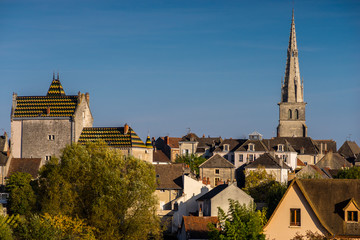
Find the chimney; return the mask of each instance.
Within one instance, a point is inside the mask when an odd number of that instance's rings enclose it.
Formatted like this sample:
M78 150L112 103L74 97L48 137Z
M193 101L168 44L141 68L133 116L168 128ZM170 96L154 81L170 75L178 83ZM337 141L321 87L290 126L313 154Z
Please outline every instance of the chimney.
M202 138L205 138L205 134L203 134Z
M87 92L86 91L85 98L89 106L89 93Z
M7 152L7 157L11 156L10 155L10 149L8 147Z
M323 143L321 143L320 146L320 154L323 154Z
M48 105L46 112L47 116L51 115L50 114L50 107Z
M81 101L81 92L79 90L78 95L77 103L79 104Z
M167 136L165 136L165 141L168 146L169 144L169 137Z
M300 153L303 154L304 154L305 150L305 148L303 147L300 148Z
M124 134L127 134L129 129L129 127L127 123L125 123L124 128Z
M199 211L199 217L203 217L202 204L200 204Z

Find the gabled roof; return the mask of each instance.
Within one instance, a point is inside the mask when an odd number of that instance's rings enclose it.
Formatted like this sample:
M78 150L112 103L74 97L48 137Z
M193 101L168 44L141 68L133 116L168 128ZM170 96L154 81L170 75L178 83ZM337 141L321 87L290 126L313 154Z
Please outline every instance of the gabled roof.
M154 166L155 168L157 183L158 184L157 189L165 190L176 189L174 190L179 190L183 189L183 185L182 176L184 172L184 165L182 164L155 164Z
M88 141L92 141L92 142L96 141L101 140L105 141L110 147L119 148L123 148L123 149L135 147L142 148L146 148L146 146L132 128L130 126L127 133L124 133L124 127L88 127L83 129L78 141L80 143L84 143Z
M183 138L173 137L165 136L167 137L160 137L160 139L162 139L165 143L166 145L166 140L167 138L169 142L168 146L170 146L172 148L179 148L179 143L182 139Z
M225 139L220 143L219 147L215 148L214 152L222 152L224 150L224 146L225 144L229 145L229 152L233 152L234 151L238 148L244 143L248 140L246 139Z
M284 169L289 169L291 168L287 165L280 159L276 156L272 156L272 155L268 153L265 153L260 156L254 161L246 166L245 165L246 170L248 168L257 168L262 166L263 167L268 168L279 169L286 168Z
M339 148L338 153L339 153L346 158L356 158L357 155L360 154L360 147L357 145L355 141L345 141L343 145Z
M251 140L249 139L238 148L234 151L248 151L249 145L250 144L254 144L255 146L255 152L269 151L265 145L262 141L263 140Z
M160 150L155 150L157 151L153 151L153 163L159 162L160 163L170 163L170 159Z
M278 151L278 147L280 144L284 146L283 152L296 152L295 150L287 140L286 138L273 138L271 139L264 139L263 142L265 144L269 151Z
M22 172L31 174L33 178L37 178L41 162L41 158L12 158L10 164L9 169L7 175L8 177L14 173L17 172Z
M180 142L185 141L183 142L189 141L193 142L195 141L197 142L199 138L195 133L188 133L187 135L183 136Z
M343 157L338 153L334 153L331 151L327 153L324 156L320 161L316 163L316 167L317 166L321 168L325 168L326 167L330 169L340 169L343 167L352 167L352 164L349 162Z
M320 151L321 149L321 143L322 145L323 151L330 151L337 152L337 150L336 141L332 140L313 140L313 141L317 146Z
M217 217L208 217L188 216L183 216L183 223L182 225L185 229L187 239L207 239L209 238L208 234L210 231L207 224L212 223L216 225L219 222Z
M304 167L299 171L296 174L296 176L300 178L305 178L303 177L309 175L313 175L313 174L318 178L322 178L326 179L328 178L332 178L331 172L327 171L323 171L323 169L315 165L311 165L309 164Z
M47 93L47 96L64 96L66 95L62 86L59 79L57 79L53 78L53 80L51 84Z
M235 166L227 160L221 156L217 154L211 157L200 165L199 164L199 168L235 168Z
M290 185L264 228L269 224L284 200L287 196L287 194L294 185L298 185L302 193L322 225L329 233L330 236L335 237L339 236L350 237L359 236L358 228L347 228L347 226L344 222L344 208L352 198L359 206L360 200L360 179L295 179Z
M280 141L285 140L292 146L294 150L300 154L302 154L302 150L303 152L303 154L309 154L311 155L316 154L318 153L318 149L316 145L313 140L309 137L276 137L271 139L272 140L276 140Z
M202 201L207 199L211 199L221 192L222 191L230 185L227 184L223 184L219 185L214 188L196 200L197 201Z
M0 136L0 151L4 151L5 150L5 146L6 146L8 140L7 137L6 133L2 136Z
M7 153L5 152L0 151L0 166L5 166L9 158L7 155Z

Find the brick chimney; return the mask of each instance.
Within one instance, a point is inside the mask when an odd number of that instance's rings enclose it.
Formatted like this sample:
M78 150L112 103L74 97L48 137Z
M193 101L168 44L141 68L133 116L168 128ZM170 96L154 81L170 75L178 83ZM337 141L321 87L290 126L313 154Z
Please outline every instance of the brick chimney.
M169 145L169 137L167 136L165 136L164 139L167 145Z
M129 130L129 127L127 123L125 123L124 128L124 134L127 134Z
M50 107L47 107L46 113L48 117L50 114Z

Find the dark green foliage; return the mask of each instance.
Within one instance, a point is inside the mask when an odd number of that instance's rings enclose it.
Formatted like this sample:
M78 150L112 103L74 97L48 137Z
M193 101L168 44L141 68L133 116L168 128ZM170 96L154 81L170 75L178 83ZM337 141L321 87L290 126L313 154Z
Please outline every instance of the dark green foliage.
M31 175L27 173L18 172L11 175L7 181L6 189L9 193L8 206L8 211L12 214L29 215L34 211L36 202L36 197L33 189L30 184L32 177Z
M19 220L19 215L13 215L9 216L9 215L4 216L0 215L0 239L3 240L13 240L13 233L12 228L16 228L18 224Z
M360 166L356 166L349 168L345 168L339 171L335 178L344 179L360 179Z
M97 237L101 239L146 239L150 233L157 237L159 233L159 222L155 214L156 199L153 194L156 188L155 172L152 165L132 157L124 158L121 154L110 148L104 143L98 142L84 145L74 144L65 148L60 161L54 158L41 169L39 180L39 200L41 212L54 215L61 214L86 220L89 225L94 227L98 230Z
M211 239L215 240L219 239L224 240L265 240L265 236L263 233L263 227L266 221L266 212L256 211L254 205L248 206L242 205L237 201L229 199L229 210L226 215L223 210L219 208L218 216L220 224L220 229L214 226L210 225L209 227L211 231L210 233Z
M185 155L179 156L176 158L176 162L179 163L184 163L190 167L190 170L198 176L199 176L199 167L202 163L206 161L207 160L203 157L201 156L197 156L194 154L190 154L192 155Z

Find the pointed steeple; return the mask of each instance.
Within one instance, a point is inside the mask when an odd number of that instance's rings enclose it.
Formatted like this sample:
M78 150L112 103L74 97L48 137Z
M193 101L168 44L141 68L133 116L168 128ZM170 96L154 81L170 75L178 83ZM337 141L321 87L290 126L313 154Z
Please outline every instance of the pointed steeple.
M146 141L146 145L145 143L146 147L147 148L153 148L151 140L149 135L148 134Z
M59 73L57 73L57 78L55 78L55 73L53 73L53 79L51 84L47 93L47 96L64 96L66 95L60 82L59 77Z
M301 82L299 65L298 52L296 37L295 25L294 16L294 8L292 14L292 18L290 32L289 43L287 51L287 56L286 67L285 71L284 84L282 87L282 102L304 102L303 95L303 90Z

